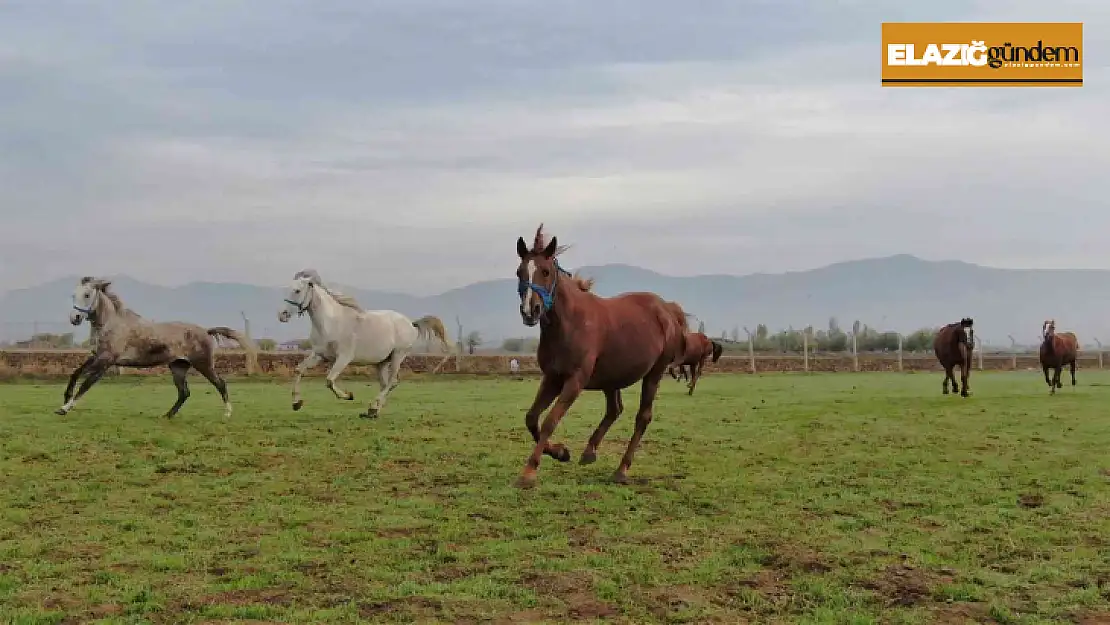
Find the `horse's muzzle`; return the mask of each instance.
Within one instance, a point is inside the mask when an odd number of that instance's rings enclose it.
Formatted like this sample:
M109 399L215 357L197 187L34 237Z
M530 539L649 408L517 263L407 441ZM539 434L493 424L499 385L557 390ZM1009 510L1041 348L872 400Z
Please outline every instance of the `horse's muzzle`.
M539 305L533 305L530 311L526 311L522 305L520 310L522 321L526 326L531 327L537 325L542 314L542 307Z
M285 310L281 310L278 315L279 322L284 323L289 321L290 315L289 311Z
M72 326L79 326L83 322L84 318L83 314L79 312L72 312L69 316L69 320Z

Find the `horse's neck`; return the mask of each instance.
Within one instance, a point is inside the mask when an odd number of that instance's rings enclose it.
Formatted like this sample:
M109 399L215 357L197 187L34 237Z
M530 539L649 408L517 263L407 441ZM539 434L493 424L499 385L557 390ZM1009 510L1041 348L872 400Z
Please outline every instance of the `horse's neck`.
M97 307L90 321L93 331L98 333L106 326L121 319L122 315L121 311L117 310L115 304L105 295L102 293L98 296Z
M561 341L569 338L574 327L579 326L578 320L579 316L577 303L586 294L575 285L565 280L561 280L557 283L554 304L548 315L548 320L541 322L541 339Z
M314 329L322 336L329 336L337 331L342 321L347 318L348 314L356 312L341 305L321 287L314 290L313 300L307 310Z

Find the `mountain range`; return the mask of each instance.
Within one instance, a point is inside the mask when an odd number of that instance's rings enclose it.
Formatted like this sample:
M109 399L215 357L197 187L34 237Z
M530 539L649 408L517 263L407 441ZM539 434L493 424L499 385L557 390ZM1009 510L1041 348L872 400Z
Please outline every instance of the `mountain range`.
M1110 270L1056 270L991 268L959 261L927 261L906 255L842 262L815 269L777 274L668 276L635 266L613 264L578 268L582 275L596 278L596 293L607 296L634 290L652 291L677 302L706 325L706 332L714 337L746 326L753 331L760 322L775 331L784 327L826 329L832 316L847 331L857 319L873 328L907 333L923 327L936 327L968 315L975 319L976 334L989 345L1009 346L1009 334L1020 344L1038 343L1042 320L1055 317L1058 329L1075 331L1083 344L1092 344L1095 337L1110 339L1110 322L1104 308L1104 293L1110 293ZM277 314L284 295L282 288L232 283L195 282L176 287L154 285L123 276L111 276L115 290L132 309L149 318L161 320L189 320L204 325L241 325L240 310L251 319L253 337L280 341L308 336L307 318L279 324ZM336 285L368 308L394 309L414 317L432 313L443 319L452 337L457 333L456 317L466 333L478 331L488 345L506 338L538 336L538 328L526 328L519 319L515 279L482 281L426 297ZM69 332L70 296L80 277L69 276L34 287L9 291L0 295L0 341L27 339L32 332ZM79 330L78 339L87 336L87 330Z

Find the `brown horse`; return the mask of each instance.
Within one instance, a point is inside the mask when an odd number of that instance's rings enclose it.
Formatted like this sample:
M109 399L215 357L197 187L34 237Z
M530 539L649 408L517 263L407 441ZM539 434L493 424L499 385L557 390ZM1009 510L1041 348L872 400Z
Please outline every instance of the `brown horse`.
M606 398L606 412L581 454L580 465L595 462L599 444L623 410L621 390L642 380L640 403L636 416L634 432L612 479L624 484L636 450L652 418L653 405L664 370L684 353L687 319L680 307L648 292L632 292L605 299L591 292L592 281L580 279L560 267L556 257L566 249L558 247L556 236L545 244L542 223L530 248L522 238L518 238L517 250L520 261L517 271L521 318L525 326L541 325L537 358L542 378L535 398L524 419L535 444L516 485L525 488L534 486L542 454L566 463L571 457L566 444L551 444L550 439L562 418L583 390L602 390ZM539 415L555 401L540 428Z
M697 332L686 334L686 347L683 359L679 363L668 368L670 375L677 381L680 377L675 373L676 367L683 377L689 380L688 386L689 390L688 395L692 395L705 364L706 360L711 359L715 364L719 359L723 350L722 344L708 338L704 333ZM688 367L690 375L686 376Z
M961 321L944 326L937 333L934 340L934 351L945 371L945 378L942 384L943 395L949 393L948 382L951 381L952 392L959 391L961 396L965 397L969 395L969 378L971 367L974 342L973 319L964 317ZM957 385L953 370L955 366L960 366L962 389Z
M1062 388L1061 376L1062 368L1067 364L1070 368L1072 386L1076 385L1075 371L1079 345L1076 335L1071 332L1056 333L1054 320L1046 320L1042 326L1042 333L1043 339L1039 351L1039 359L1044 372L1046 382L1051 388L1050 394L1055 394L1057 388ZM1054 369L1054 375L1050 380L1049 369Z
M204 328L194 324L178 322L150 322L127 308L119 297L109 289L110 281L84 277L75 289L70 321L76 327L88 319L92 325L93 353L72 373L64 393L64 405L55 412L60 415L66 415L92 386L112 367L148 367L168 365L178 392L178 398L165 416L172 419L190 395L186 379L190 367L195 369L219 391L225 407L225 417L232 414L225 382L214 369L215 336L222 336L236 341L244 349L251 364L255 364L256 354L254 347L244 335L227 327ZM75 395L72 390L82 373L88 374Z

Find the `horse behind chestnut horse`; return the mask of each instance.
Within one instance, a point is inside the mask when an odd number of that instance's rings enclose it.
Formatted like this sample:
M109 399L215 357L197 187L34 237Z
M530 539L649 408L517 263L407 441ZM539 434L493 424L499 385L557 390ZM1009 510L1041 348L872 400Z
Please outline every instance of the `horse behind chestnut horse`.
M606 399L606 413L585 446L579 462L584 465L595 461L599 444L623 410L621 390L642 380L640 403L636 416L634 432L612 479L624 484L636 449L652 419L653 405L664 370L684 354L687 319L680 306L665 301L652 292L631 292L604 299L591 292L592 281L578 278L560 267L556 257L566 249L558 246L556 236L546 243L541 223L530 249L522 237L516 241L520 261L517 271L521 318L525 326L541 325L537 358L542 378L535 398L524 419L535 444L516 485L523 488L534 487L541 458L545 454L565 463L571 459L568 446L549 442L561 419L584 390L602 390ZM540 427L539 416L552 402L556 402Z
M244 334L227 327L205 328L195 324L180 322L151 322L126 307L118 295L110 290L110 281L85 276L75 288L70 323L77 327L87 319L92 327L91 335L94 340L94 352L72 373L64 393L64 405L55 412L64 416L112 366L127 367L150 367L168 365L178 392L177 400L164 416L173 418L191 394L186 380L189 369L194 368L218 390L225 406L225 417L230 417L232 411L225 382L214 368L215 337L222 336L237 341L245 351L250 365L256 364L256 350ZM73 389L83 372L86 377L74 396Z
M1046 320L1042 326L1042 333L1043 339L1039 351L1039 359L1044 372L1046 382L1051 388L1050 394L1055 394L1057 388L1062 388L1061 376L1062 368L1066 365L1070 366L1071 382L1074 387L1076 383L1075 374L1079 345L1076 335L1071 332L1056 333L1054 320ZM1049 369L1054 369L1054 375L1050 380Z
M953 393L959 391L961 396L967 397L969 388L968 383L971 367L971 360L974 344L973 319L964 317L961 321L944 326L937 333L934 339L934 351L945 371L945 378L942 384L943 395L949 393L948 382L951 381ZM956 366L960 366L962 389L957 385L953 371Z
M706 360L711 359L715 364L719 359L724 349L721 344L708 338L704 333L697 332L686 334L686 348L682 361L676 365L680 373L685 377L687 376L686 370L687 366L690 370L688 389L688 395L692 395L705 364ZM675 372L675 366L670 366L668 370L671 376L677 381L679 377Z

